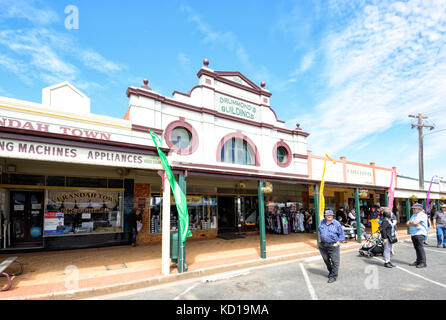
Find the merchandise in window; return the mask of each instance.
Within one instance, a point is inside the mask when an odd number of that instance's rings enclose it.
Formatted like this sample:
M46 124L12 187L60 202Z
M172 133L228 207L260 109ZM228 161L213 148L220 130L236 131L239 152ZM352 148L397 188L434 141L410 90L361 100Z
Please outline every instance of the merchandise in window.
M202 230L217 229L217 201L215 196L187 195L187 204L189 216L189 230ZM161 233L162 219L162 198L160 194L152 194L150 204L150 233ZM177 210L173 196L171 197L170 220L170 229L172 233L178 231L178 215Z
M111 233L122 232L123 219L122 202L122 192L118 191L87 191L69 190L65 191L55 190L49 190L47 199L46 210L44 216L44 236L95 233Z

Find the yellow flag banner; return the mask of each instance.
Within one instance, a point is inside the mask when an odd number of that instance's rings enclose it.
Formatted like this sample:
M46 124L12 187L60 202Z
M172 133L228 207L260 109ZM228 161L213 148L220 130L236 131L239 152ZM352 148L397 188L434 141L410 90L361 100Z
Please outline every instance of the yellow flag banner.
M323 175L322 173L321 185L319 195L319 221L321 221L322 220L324 216L325 206L325 199L323 195L324 191L324 187L325 183L324 178L325 180L326 163L327 159L331 161L334 165L335 164L337 163L333 160L326 154L324 160Z

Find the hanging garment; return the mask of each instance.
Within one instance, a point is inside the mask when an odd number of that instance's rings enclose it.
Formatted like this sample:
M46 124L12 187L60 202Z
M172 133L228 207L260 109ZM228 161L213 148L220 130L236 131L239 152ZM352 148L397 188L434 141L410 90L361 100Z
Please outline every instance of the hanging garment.
M293 230L295 233L298 232L298 223L297 214L295 211L293 214Z
M291 219L291 215L288 211L287 215L288 225L288 234L292 233L291 232L291 226L292 228Z
M289 227L288 220L286 216L287 215L282 215L281 218L283 230L283 234L289 234Z
M281 232L281 220L280 215L276 215L275 224L276 224L275 227L275 233L280 234Z
M304 226L304 217L303 213L298 213L297 216L298 224L298 228L300 232L304 232L305 231Z

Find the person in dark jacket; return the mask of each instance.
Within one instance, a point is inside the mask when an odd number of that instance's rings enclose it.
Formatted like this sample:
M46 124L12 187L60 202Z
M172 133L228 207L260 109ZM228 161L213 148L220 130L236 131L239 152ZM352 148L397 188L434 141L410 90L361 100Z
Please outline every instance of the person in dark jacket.
M382 237L384 244L384 251L383 255L384 261L384 266L388 268L396 267L390 262L390 257L392 250L392 244L390 241L391 236L394 232L394 227L391 220L392 216L392 212L391 211L386 209L383 213L383 218L381 227L381 231Z
M132 246L136 246L136 240L138 232L137 224L138 220L141 224L142 222L141 208L135 208L129 218L129 220L131 231L131 242Z

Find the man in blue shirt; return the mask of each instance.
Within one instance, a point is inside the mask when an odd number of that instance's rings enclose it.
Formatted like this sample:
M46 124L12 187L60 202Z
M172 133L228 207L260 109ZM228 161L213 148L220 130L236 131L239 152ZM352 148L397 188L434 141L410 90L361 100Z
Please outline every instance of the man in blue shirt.
M416 253L417 258L415 262L409 265L411 266L415 266L418 268L423 268L427 267L426 261L426 257L424 249L424 239L427 234L428 230L428 225L427 216L423 209L422 205L416 202L412 207L414 213L411 217L407 224Z
M328 279L328 284L336 281L338 276L338 272L340 263L340 243L345 240L345 235L342 226L339 222L334 219L334 214L332 210L326 210L324 215L325 217L320 223L318 227L319 239L318 247L322 257L326 265L329 272Z

